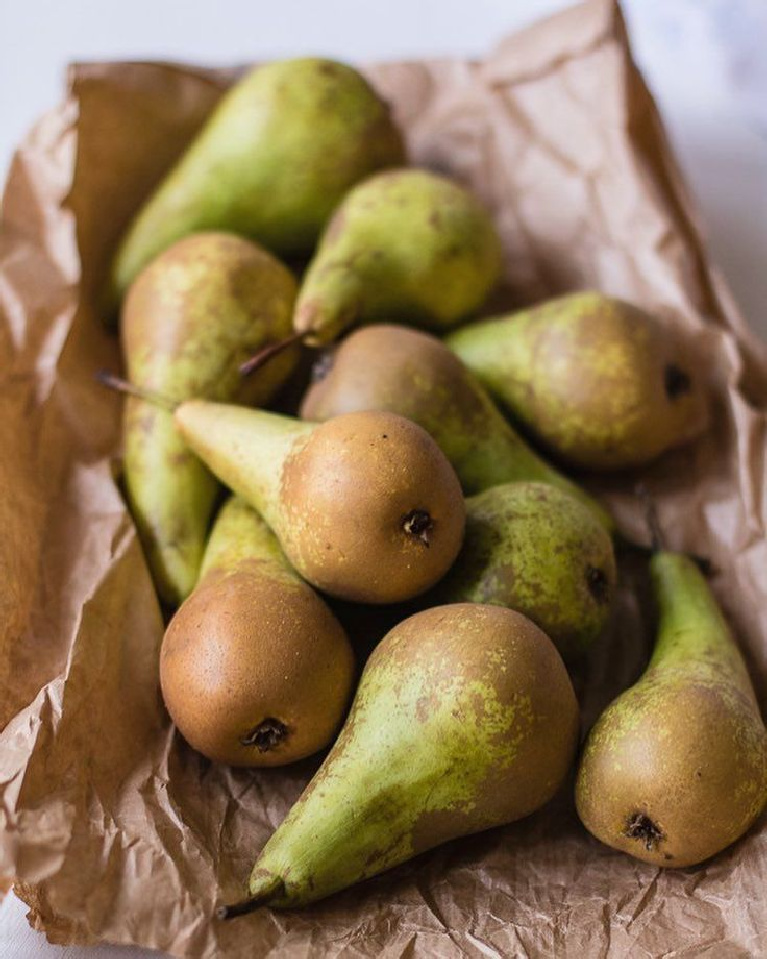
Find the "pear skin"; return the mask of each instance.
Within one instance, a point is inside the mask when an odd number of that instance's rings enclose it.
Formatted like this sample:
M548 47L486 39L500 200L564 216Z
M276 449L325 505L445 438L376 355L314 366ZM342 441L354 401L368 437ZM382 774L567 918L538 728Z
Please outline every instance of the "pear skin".
M404 169L379 173L352 189L334 214L306 273L296 306L294 324L296 331L305 334L306 345L317 346L333 341L341 331L355 323L398 319L413 325L445 330L479 309L501 274L501 243L490 216L475 197L460 185L426 170Z
M368 659L348 719L325 762L258 857L249 883L253 900L224 914L233 916L263 902L278 908L305 905L388 869L442 843L527 816L551 798L562 783L575 754L578 730L578 704L561 658L548 638L520 613L494 606L458 604L421 611L391 630Z
M650 561L654 587L660 609L659 634L649 666L638 682L614 701L601 716L588 737L577 777L576 800L579 816L589 831L605 844L659 867L685 867L699 864L736 841L757 818L767 802L767 735L746 667L725 620L695 562L679 553L659 552Z
M447 572L462 544L466 511L460 484L451 466L427 432L399 415L375 411L348 414L323 424L309 424L286 416L202 401L189 401L176 408L175 421L187 443L218 478L259 511L276 534L291 564L309 583L332 596L354 602L389 603L406 600L425 591Z
M238 766L278 766L301 759L327 746L341 723L352 693L355 669L353 653L346 634L325 603L290 567L275 538L262 519L244 503L232 498L222 509L213 528L205 556L199 584L170 621L161 649L160 668L161 689L168 711L185 739L211 761Z
M279 261L253 243L229 234L203 232L178 242L147 267L132 286L124 304L121 328L122 345L129 380L139 388L150 389L176 402L195 396L264 403L289 375L298 360L295 350L286 352L245 382L238 374L238 364L260 346L281 338L289 328L296 286L291 274ZM214 478L184 443L169 411L132 395L126 401L124 425L125 451L124 466L127 495L158 592L165 602L175 606L189 594L197 579L218 486Z
M448 575L423 598L430 604L468 602L503 605L526 615L549 636L566 662L579 658L601 634L608 619L616 583L616 566L611 537L587 508L565 492L543 483L525 482L495 486L466 500L467 519L464 545Z
M675 335L650 315L632 305L593 291L565 296L526 311L468 326L451 335L446 341L498 401L550 451L565 462L592 470L614 470L645 465L667 450L686 443L705 429L708 421L708 404L696 364Z
M541 481L560 488L588 506L607 530L613 531L613 523L606 510L583 490L539 457L512 428L479 383L438 337L401 326L379 324L354 331L316 363L314 381L305 395L300 414L307 420L322 421L343 413L373 409L389 410L411 419L429 432L453 466L467 495L501 484L519 481Z
M119 247L111 271L111 300L117 302L144 265L180 238L194 232L223 229L253 238L280 256L310 252L333 209L352 185L380 168L401 165L405 159L403 142L385 103L358 72L345 64L323 59L305 58L277 61L252 70L224 96L190 147L139 211Z

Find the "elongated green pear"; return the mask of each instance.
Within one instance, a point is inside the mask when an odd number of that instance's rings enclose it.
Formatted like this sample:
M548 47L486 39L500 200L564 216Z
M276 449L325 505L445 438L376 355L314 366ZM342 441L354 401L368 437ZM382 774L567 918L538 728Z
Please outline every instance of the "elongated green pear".
M306 393L300 412L305 419L324 421L343 412L382 408L405 416L429 431L452 464L466 492L472 494L502 483L527 480L544 482L564 490L586 504L609 531L614 527L608 514L594 499L538 456L510 426L481 385L440 340L428 334L397 326L380 324L352 332L333 352L321 357L316 367L315 381Z
M355 322L398 319L413 325L445 330L480 308L501 272L501 244L490 216L473 195L454 182L425 170L405 169L376 174L353 189L334 214L306 274L296 306L294 326L310 347L328 343Z
M446 841L525 817L554 796L572 763L578 734L578 705L562 661L548 637L522 615L496 606L458 604L421 611L390 631L369 658L347 721L325 762L258 857L250 881L251 901L222 910L223 917L238 915L264 903L279 908L306 904L388 869Z
M576 465L597 470L610 470L642 465L699 434L707 424L707 405L701 380L689 353L669 328L635 306L589 291L562 297L530 310L468 326L449 336L447 343L505 408L558 457Z
M585 826L604 843L657 866L684 867L700 863L734 842L748 829L767 803L767 735L742 656L700 570L692 560L680 554L659 551L650 562L660 613L659 633L650 664L641 679L607 708L589 734L578 774L576 793L577 810Z
M395 414L375 411L347 414L319 426L272 413L201 401L188 401L177 408L174 419L187 443L218 478L258 510L276 534L291 564L308 582L335 597L357 602L382 603L402 601L425 591L444 575L462 546L466 510L461 489L454 471L431 437L417 425Z
M526 615L550 637L565 660L575 659L589 648L603 630L608 618L616 580L616 568L611 537L587 507L564 491L543 483L521 482L493 487L466 501L467 518L464 545L448 575L422 599L431 605L453 602L473 602L506 606Z
M200 233L177 243L146 268L132 286L124 305L121 328L122 344L128 376L133 385L161 393L175 403L193 396L258 403L266 401L296 365L295 351L283 354L251 380L243 381L238 374L238 363L258 347L285 336L295 295L295 283L289 271L276 259L255 244L229 234ZM183 441L169 411L137 397L128 397L125 410L125 476L127 495L159 594L169 604L176 605L188 595L197 579L218 484Z
M326 747L341 723L353 690L354 658L347 636L325 603L291 568L275 537L255 511L234 497L221 509L206 550L199 583L171 620L163 641L160 660L161 689L169 713L188 743L212 760L238 766L276 766L292 762Z
M194 141L139 212L118 249L111 273L113 297L119 297L146 263L183 236L203 230L228 230L254 238L279 255L310 252L334 207L353 184L378 169L404 162L403 142L386 105L357 70L341 63L318 58L280 60L252 70L224 96Z

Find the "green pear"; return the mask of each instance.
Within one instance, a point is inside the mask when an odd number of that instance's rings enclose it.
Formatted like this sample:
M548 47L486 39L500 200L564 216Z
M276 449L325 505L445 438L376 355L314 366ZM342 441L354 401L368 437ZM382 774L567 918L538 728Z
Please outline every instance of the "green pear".
M283 355L246 382L238 374L238 363L261 345L282 337L289 327L296 286L290 272L278 261L253 243L228 234L200 233L180 241L151 263L133 283L124 304L121 329L123 351L129 380L140 389L157 391L176 403L192 396L263 403L291 372L297 359L295 351ZM126 400L124 469L127 495L158 591L164 601L175 606L189 594L197 579L218 484L180 437L169 411L133 395Z
M233 498L221 510L212 531L198 585L172 618L163 640L160 661L161 690L169 713L187 742L214 762L253 767L285 765L327 747L341 724L352 692L355 673L354 658L347 636L327 606L291 568L272 532L253 509Z
M305 58L279 61L258 67L244 77L221 100L194 141L138 213L120 244L111 272L112 299L121 296L144 265L178 239L201 230L226 230L249 236L279 255L310 253L330 213L353 184L376 170L404 163L404 144L385 104L364 78L350 66L324 59Z
M463 548L447 576L423 598L431 605L453 602L473 602L506 606L526 615L550 637L565 660L573 660L585 652L602 632L608 618L616 582L616 568L611 537L589 509L566 492L543 483L523 482L493 487L466 500L466 530Z
M408 599L425 591L443 576L454 560L463 540L465 509L461 487L452 468L431 437L417 425L396 414L373 411L344 415L319 426L272 413L201 401L189 401L176 408L175 421L186 442L218 478L259 511L278 538L291 564L308 582L332 596L356 602L387 603Z
M682 444L699 434L707 425L707 405L701 378L689 351L672 331L639 308L596 292L570 294L533 309L467 326L451 335L446 341L499 402L545 446L568 463L591 469L610 470L644 465L667 450Z
M400 319L409 324L444 330L479 309L501 274L501 243L490 216L475 197L460 185L422 169L404 169L376 174L351 190L332 217L304 279L296 306L294 328L311 347L334 341L340 332L357 322Z
M467 494L473 494L495 485L518 481L541 481L560 488L586 504L609 531L613 529L612 520L600 504L538 456L512 428L479 383L439 338L403 327L380 324L353 331L333 352L321 357L316 366L315 381L305 395L300 414L308 420L324 421L338 414L367 409L385 409L405 416L429 431L452 464Z
M421 611L390 631L368 660L349 716L330 754L259 856L250 879L251 900L220 911L223 917L236 916L263 904L278 908L304 905L388 869L446 841L526 817L550 799L562 783L574 756L578 732L578 705L562 660L545 634L521 614L496 606L458 604Z
M582 822L600 841L656 866L681 867L697 865L737 840L749 827L767 804L767 734L745 665L726 622L697 565L685 555L659 551L651 560L652 579L660 611L659 633L648 668L636 684L616 699L604 712L588 736L576 784L576 806Z

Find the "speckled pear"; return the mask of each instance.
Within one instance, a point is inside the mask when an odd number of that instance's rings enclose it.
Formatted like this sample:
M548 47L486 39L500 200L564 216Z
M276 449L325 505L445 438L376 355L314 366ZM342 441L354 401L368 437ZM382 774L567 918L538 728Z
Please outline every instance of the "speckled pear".
M353 331L332 351L322 356L316 363L314 381L305 396L300 413L307 420L323 421L342 413L370 409L385 409L405 416L429 431L453 466L468 495L502 483L518 481L540 481L558 487L586 504L608 531L614 527L610 516L594 499L538 456L515 432L476 379L439 339L429 334L394 325L380 324Z
M214 762L250 767L277 766L295 761L326 747L340 725L352 694L355 666L349 639L325 603L291 568L275 537L255 511L234 497L225 504L216 520L206 550L199 583L171 620L162 643L160 662L161 689L169 713L188 743Z
M548 637L521 614L496 606L459 604L429 609L411 617L390 631L368 659L349 717L327 759L256 860L250 881L251 901L224 910L224 916L238 915L263 903L275 908L301 906L373 876L444 842L522 818L549 800L561 785L574 756L578 730L578 705L562 661Z
M333 209L352 185L375 170L404 163L404 144L386 105L356 69L327 59L302 58L278 61L258 67L246 75L221 100L193 142L138 213L121 242L111 271L112 300L119 298L144 265L182 236L205 230L228 230L253 238L280 256L310 252Z
M218 478L259 511L276 534L291 564L307 581L332 596L356 602L389 603L407 599L424 592L445 574L462 546L466 509L460 485L452 468L432 438L417 425L396 414L374 411L346 414L323 424L311 424L273 413L201 401L189 401L176 408L175 421L187 443Z
M698 566L686 556L660 551L651 560L652 579L660 610L659 633L649 666L638 682L608 706L588 736L575 787L578 812L585 826L602 842L659 867L687 867L704 861L740 838L767 804L767 735L746 667L728 626Z
M445 330L479 309L501 274L501 244L491 217L477 199L459 184L425 170L404 169L379 173L353 188L333 215L305 277L296 306L294 325L309 346L325 345L354 323L381 320L400 320L412 325Z
M600 635L608 619L616 581L616 567L611 538L589 509L565 492L543 483L521 482L493 487L466 500L467 518L464 545L454 565L444 579L423 598L431 605L452 602L473 602L506 606L526 615L549 636L567 662L583 654Z
M140 274L125 300L121 328L122 345L129 380L137 387L156 391L175 403L193 396L250 403L264 403L295 367L296 351L286 352L245 382L238 375L239 362L263 345L283 337L289 327L296 286L292 275L281 263L257 245L227 233L200 233L174 244ZM158 592L165 602L175 606L187 596L197 580L218 484L181 438L169 411L132 395L126 401L124 427L125 443L124 466L127 495Z
M639 308L593 291L566 296L526 311L468 326L451 335L446 341L499 402L545 446L568 463L589 469L611 470L644 465L667 450L689 441L707 425L707 403L701 378L689 350L670 329Z

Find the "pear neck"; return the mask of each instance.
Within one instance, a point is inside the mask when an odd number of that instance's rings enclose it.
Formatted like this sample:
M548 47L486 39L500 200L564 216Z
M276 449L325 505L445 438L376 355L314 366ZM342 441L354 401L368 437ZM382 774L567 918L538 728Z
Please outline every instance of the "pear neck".
M654 591L660 614L658 636L650 663L650 668L666 668L681 665L687 667L694 661L719 672L723 666L745 677L745 667L726 620L703 575L696 563L686 555L662 551L655 554L650 562Z
M294 324L296 332L304 334L306 344L315 347L331 343L358 319L362 306L361 279L348 258L331 257L324 263L320 252L316 263L310 266L296 309Z
M270 563L276 573L284 573L293 577L275 536L260 516L251 508L234 496L222 508L211 532L205 552L200 573L200 581L209 574L235 572L245 564L256 560Z

